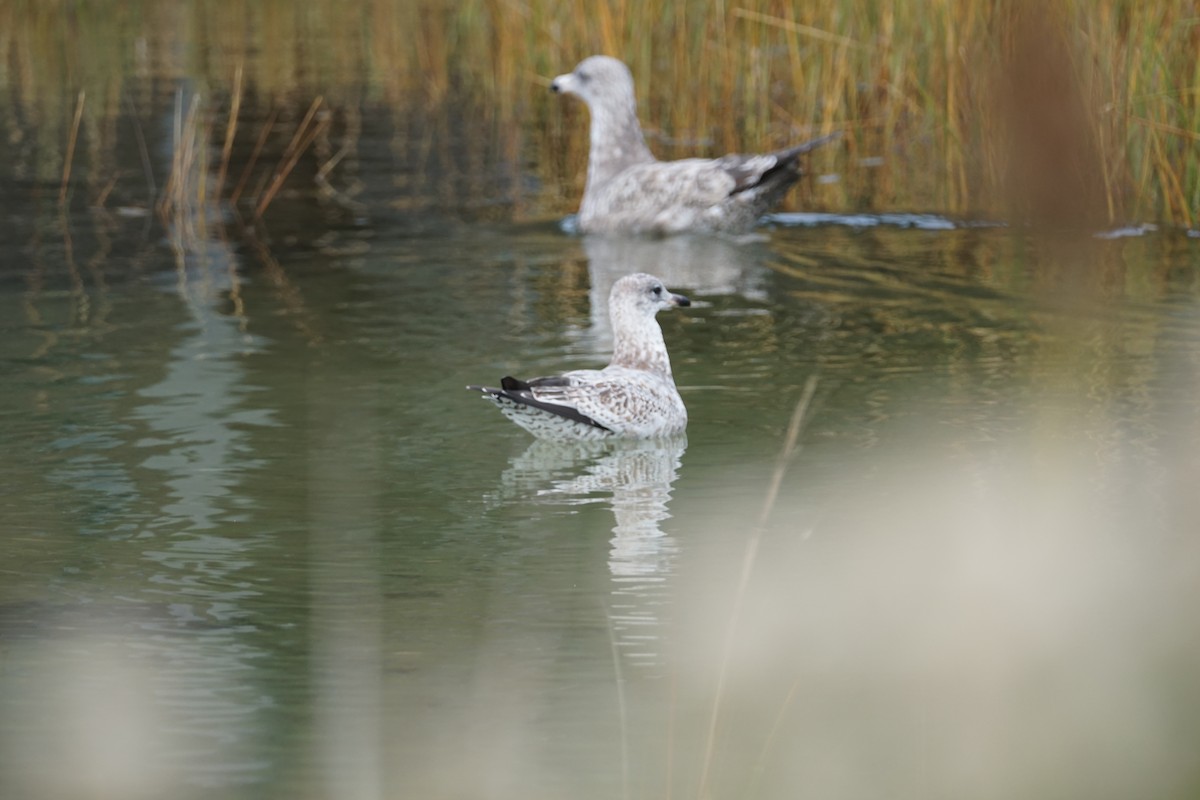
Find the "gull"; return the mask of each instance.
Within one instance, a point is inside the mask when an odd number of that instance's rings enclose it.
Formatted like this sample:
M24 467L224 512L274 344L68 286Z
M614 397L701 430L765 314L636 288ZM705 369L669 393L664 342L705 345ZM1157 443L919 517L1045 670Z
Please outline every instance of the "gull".
M506 417L542 440L581 441L617 438L637 439L668 438L683 433L687 424L687 412L674 382L666 346L656 316L658 310L691 304L687 297L669 292L658 278L645 273L633 273L616 281L608 297L614 341L613 354L608 366L599 370L574 370L555 376L521 380L508 376L501 379L501 387L467 386L495 403Z
M718 159L657 160L648 149L637 116L632 74L624 63L609 56L593 56L581 61L572 72L558 76L551 82L551 91L579 96L590 108L590 145L586 185L578 216L579 230L584 233L610 233L621 232L667 234L687 231L736 234L748 233L767 210L779 201L801 174L798 157L835 138L837 133L773 153L752 155L730 154Z

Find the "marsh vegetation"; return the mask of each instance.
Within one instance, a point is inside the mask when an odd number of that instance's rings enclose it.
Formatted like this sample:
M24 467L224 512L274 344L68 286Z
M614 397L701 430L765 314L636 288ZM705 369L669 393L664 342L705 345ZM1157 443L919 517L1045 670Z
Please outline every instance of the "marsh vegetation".
M813 179L792 195L793 206L831 211L906 210L1067 224L1108 225L1134 220L1193 226L1200 203L1200 28L1191 2L970 0L897 4L850 0L827 3L624 2L581 7L547 0L396 3L285 2L81 3L16 1L0 9L5 170L16 180L39 181L90 205L156 204L162 212L221 198L250 218L262 215L281 193L319 192L329 204L353 208L382 157L392 161L380 192L399 205L464 207L465 213L526 219L567 212L577 202L586 150L584 110L547 95L547 80L592 52L620 55L633 69L651 146L662 157L769 149L838 129L843 144L812 155ZM144 157L148 141L173 147L172 175L155 175ZM361 153L363 126L386 130L389 154ZM165 111L174 118L168 144L160 118Z

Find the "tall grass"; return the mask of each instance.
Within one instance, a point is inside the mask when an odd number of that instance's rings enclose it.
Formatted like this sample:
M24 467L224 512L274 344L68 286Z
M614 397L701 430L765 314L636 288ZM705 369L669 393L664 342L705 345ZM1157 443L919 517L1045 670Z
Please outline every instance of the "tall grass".
M841 180L817 187L809 200L834 209L925 208L957 213L998 213L1114 221L1132 217L1195 224L1200 127L1197 8L1190 2L1131 3L1120 0L998 0L949 0L902 4L843 0L832 3L751 2L609 4L584 14L558 4L532 1L521 14L477 13L476 46L524 37L524 47L503 53L519 62L506 76L551 75L591 52L612 52L631 63L652 141L663 157L777 146L835 128L844 130L844 147L816 154L817 170L839 173ZM539 118L532 134L544 153L564 146L562 130ZM530 91L522 81L501 84L498 74L477 76L492 92L508 96ZM569 132L570 164L579 165L584 137L577 128Z
M517 217L559 213L577 203L586 155L585 110L546 93L547 80L593 52L615 54L630 64L651 146L662 158L773 148L834 129L844 131L841 143L812 155L812 170L830 177L793 195L795 204L833 210L906 209L1092 224L1136 219L1195 225L1200 189L1200 10L1192 0L935 0L898 4L869 0L798 4L787 0L651 0L583 5L542 0L468 0L448 2L194 0L178 4L141 0L119 5L18 0L0 6L0 112L9 128L25 126L33 139L9 155L10 169L50 179L84 175L93 203L112 180L113 157L129 134L117 122L124 100L143 110L163 102L160 80L185 81L204 99L195 122L211 132L222 153L208 162L233 169L216 183L227 200L237 185L235 162L252 150L262 121L275 114L269 147L277 155L295 142L312 150L288 153L298 182L319 173L329 188L337 182L320 150L350 166L359 123L346 125L340 140L333 124L302 130L306 111L319 96L332 119L351 120L364 113L391 122L394 151L416 165L397 190L428 193L439 206L482 194L501 195ZM280 192L276 159L265 159L239 199L250 212L265 210L266 191ZM87 151L83 173L66 158L79 92L86 93L80 138ZM521 179L532 171L535 189Z

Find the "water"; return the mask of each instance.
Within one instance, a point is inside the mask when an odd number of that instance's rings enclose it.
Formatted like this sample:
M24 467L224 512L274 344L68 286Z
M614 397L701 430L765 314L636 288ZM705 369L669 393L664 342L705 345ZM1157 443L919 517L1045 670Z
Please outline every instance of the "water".
M155 218L72 208L65 214L9 193L0 225L0 436L4 542L0 570L0 797L190 797L1193 796L1200 646L1194 636L1200 436L1200 272L1195 239L1162 229L1137 237L1047 236L920 215L782 217L751 239L596 240L564 234L557 221L483 221L463 207L412 213L365 196L369 214L351 220L284 199L267 237L205 234L177 252ZM653 271L696 303L660 317L691 422L686 441L600 449L538 445L463 386L604 363L607 350L606 286L632 270ZM794 453L784 460L785 432L810 379L817 382Z

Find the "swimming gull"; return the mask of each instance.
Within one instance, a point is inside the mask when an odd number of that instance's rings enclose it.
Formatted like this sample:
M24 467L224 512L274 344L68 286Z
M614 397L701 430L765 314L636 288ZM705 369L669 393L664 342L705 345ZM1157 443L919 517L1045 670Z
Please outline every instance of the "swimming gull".
M614 336L613 354L609 365L600 370L574 370L556 376L536 378L524 382L508 375L501 380L501 388L468 386L494 402L507 417L540 439L573 441L618 438L664 438L683 433L688 415L674 382L664 339L655 315L660 309L691 305L687 297L669 292L658 278L644 273L634 273L617 280L610 293L609 306Z
M762 215L781 198L801 174L797 159L803 154L837 137L836 133L797 146L767 154L750 155L730 154L718 159L657 160L648 149L637 117L632 75L624 63L608 56L592 56L582 61L572 72L554 78L551 91L579 96L590 108L590 147L586 185L578 217L579 229L585 233L637 232L661 234L694 231L738 234L750 231Z

